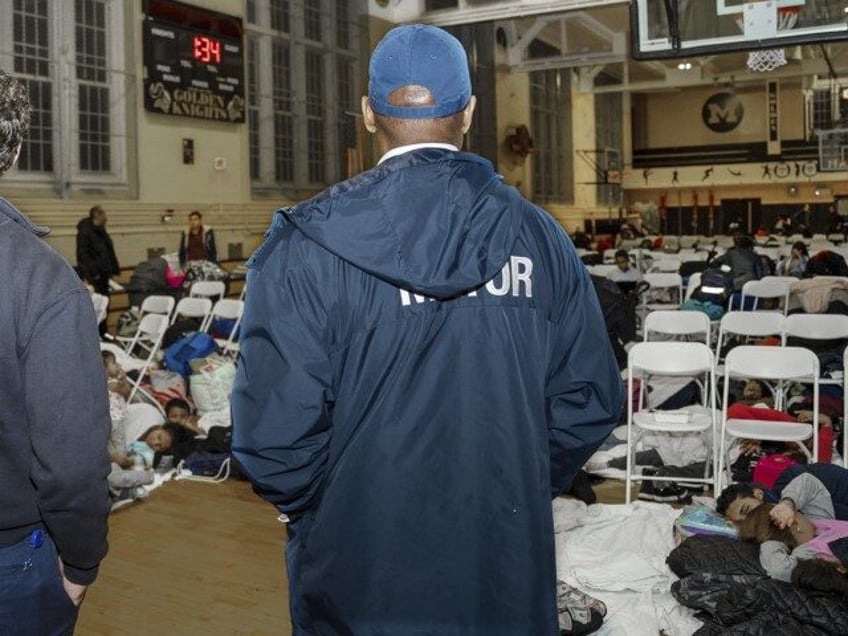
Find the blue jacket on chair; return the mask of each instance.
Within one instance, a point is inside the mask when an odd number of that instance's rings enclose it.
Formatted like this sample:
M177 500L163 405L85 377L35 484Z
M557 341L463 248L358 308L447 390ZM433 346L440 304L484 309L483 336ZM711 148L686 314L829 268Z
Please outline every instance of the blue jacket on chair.
M241 356L233 397L233 453L263 497L289 517L287 555L294 634L544 636L558 634L552 497L568 487L576 472L617 423L623 400L622 383L590 277L564 231L554 219L503 183L488 161L467 153L429 147L401 154L303 203L277 212L264 242L251 259L240 344Z

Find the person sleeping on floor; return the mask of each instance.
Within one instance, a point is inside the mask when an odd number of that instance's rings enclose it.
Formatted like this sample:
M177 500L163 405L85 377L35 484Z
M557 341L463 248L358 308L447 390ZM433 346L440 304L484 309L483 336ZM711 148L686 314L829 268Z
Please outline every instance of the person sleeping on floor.
M848 557L845 548L848 544L848 521L822 518L810 518L786 505L765 503L755 507L737 525L740 539L760 544L760 564L771 578L822 591L848 590L848 569L837 553Z

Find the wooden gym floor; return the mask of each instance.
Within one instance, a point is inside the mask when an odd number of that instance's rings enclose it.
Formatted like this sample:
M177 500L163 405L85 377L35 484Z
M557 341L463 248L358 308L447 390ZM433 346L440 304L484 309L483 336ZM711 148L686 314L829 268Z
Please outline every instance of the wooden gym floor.
M246 482L230 480L218 485L182 481L166 483L141 502L117 511L110 516L109 554L101 566L97 581L91 587L81 610L76 632L77 636L144 636L162 634L216 636L290 636L287 580L283 558L285 527L277 521L275 509L258 498ZM601 503L623 503L625 486L622 481L608 480L594 487Z

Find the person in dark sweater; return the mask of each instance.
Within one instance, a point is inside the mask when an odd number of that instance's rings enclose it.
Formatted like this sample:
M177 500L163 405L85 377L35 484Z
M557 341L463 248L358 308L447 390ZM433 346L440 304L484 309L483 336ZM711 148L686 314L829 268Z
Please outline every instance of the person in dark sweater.
M110 417L104 372L98 342L97 324L91 298L68 262L40 239L48 230L36 226L7 200L0 198L0 268L9 274L0 278L0 375L0 545L0 634L72 634L79 606L107 551L107 519L110 508L108 489ZM0 70L0 176L11 168L16 161L31 114L25 86Z
M77 226L76 249L77 266L81 277L93 286L96 292L105 295L109 296L109 278L120 273L120 269L116 256L112 240L106 231L107 215L100 205L95 205L89 211L89 216L79 221Z

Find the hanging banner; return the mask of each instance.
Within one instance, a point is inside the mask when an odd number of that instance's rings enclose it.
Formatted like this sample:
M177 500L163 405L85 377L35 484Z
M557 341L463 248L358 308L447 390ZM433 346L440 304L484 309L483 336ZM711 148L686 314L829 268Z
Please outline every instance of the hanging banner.
M694 236L698 234L698 196L697 191L693 191L693 202L691 224L691 232Z
M777 156L781 154L781 145L779 125L779 90L778 81L774 80L767 81L766 97L767 101L766 107L767 119L767 152L769 156Z

